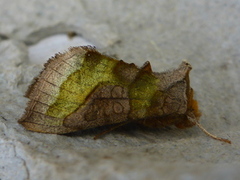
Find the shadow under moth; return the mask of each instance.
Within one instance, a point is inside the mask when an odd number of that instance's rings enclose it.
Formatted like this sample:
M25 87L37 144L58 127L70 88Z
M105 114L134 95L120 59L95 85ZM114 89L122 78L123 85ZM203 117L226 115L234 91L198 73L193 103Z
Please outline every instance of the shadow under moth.
M179 128L188 128L196 125L202 129L205 133L215 139L230 143L229 140L217 137L209 133L200 125L198 121L201 114L198 109L198 105L197 101L193 99L193 90L190 86L189 77L189 73L192 68L190 64L186 62L182 62L178 68L161 73L153 72L150 63L146 62L141 68L132 63L131 64L109 57L98 52L94 47L88 46L72 47L66 52L57 54L46 63L44 69L29 87L25 96L30 99L24 115L18 122L24 126L28 130L45 133L64 134L81 130L112 124L116 124L115 128L130 122L140 123L145 126L157 128L167 127L174 125Z

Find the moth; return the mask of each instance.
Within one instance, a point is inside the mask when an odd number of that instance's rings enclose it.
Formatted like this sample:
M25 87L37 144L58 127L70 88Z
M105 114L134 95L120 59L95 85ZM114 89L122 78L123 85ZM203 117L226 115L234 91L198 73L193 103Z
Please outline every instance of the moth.
M63 134L96 127L112 124L118 126L132 122L138 123L148 127L161 128L171 126L175 126L178 128L188 128L197 125L207 134L216 139L230 143L230 141L225 139L219 138L207 132L198 122L201 114L198 108L198 103L193 97L194 92L190 86L189 73L192 68L190 64L186 62L182 62L177 69L159 73L153 72L150 64L148 61L140 68L132 63L130 64L99 53L94 47L89 46L71 47L66 53L59 53L49 59L40 75L34 79L33 83L29 87L25 96L30 99L26 108L25 113L18 122L24 126L28 130L44 133Z

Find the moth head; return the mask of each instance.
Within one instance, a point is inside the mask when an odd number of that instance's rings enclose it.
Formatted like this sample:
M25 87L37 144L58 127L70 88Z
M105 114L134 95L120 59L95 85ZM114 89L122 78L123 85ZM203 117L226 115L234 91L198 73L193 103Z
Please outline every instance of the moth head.
M190 64L185 61L178 67L179 72L182 72L183 77L184 78L180 81L177 82L182 82L183 85L182 85L185 89L185 93L181 95L183 95L182 99L185 99L185 103L186 101L187 103L185 107L186 108L184 114L182 121L175 125L179 128L187 128L196 125L196 123L199 119L201 115L201 112L199 111L198 104L197 100L194 99L194 91L191 87L190 85L190 81L189 74L192 68ZM180 89L181 89L181 87L177 87ZM179 86L181 86L180 84ZM181 100L181 97L180 98Z
M174 125L180 128L187 128L195 125L201 115L201 114L198 108L198 104L196 100L194 100L194 95L193 90L190 86L189 74L192 68L190 64L186 62L182 62L178 68L173 70L162 73L154 73L155 77L159 78L158 89L151 100L151 105L149 109L147 120L143 124L150 127L162 127Z

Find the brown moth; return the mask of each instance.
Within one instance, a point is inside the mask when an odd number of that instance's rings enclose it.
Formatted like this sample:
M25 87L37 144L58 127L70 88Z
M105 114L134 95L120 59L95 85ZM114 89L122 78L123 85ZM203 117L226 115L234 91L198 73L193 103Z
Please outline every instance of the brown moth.
M190 64L183 61L177 69L159 73L152 71L150 63L146 62L140 69L135 64L131 64L107 56L100 53L90 46L72 47L68 51L62 54L58 54L47 62L44 69L29 87L25 96L30 99L24 115L19 121L26 129L38 132L47 133L64 134L80 130L87 129L112 124L116 124L115 128L130 122L135 122L149 127L160 128L174 125L179 128L188 128L197 125L207 134L215 139L230 143L230 140L219 138L209 133L200 125L198 121L201 114L198 109L198 105L197 101L193 99L193 90L190 86L189 73L192 68Z

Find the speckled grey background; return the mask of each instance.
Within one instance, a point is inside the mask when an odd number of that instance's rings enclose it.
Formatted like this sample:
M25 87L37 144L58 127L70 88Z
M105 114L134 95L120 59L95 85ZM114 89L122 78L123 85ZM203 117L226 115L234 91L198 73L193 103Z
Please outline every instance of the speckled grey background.
M97 0L51 0L30 0L0 0L0 136L0 180L16 179L122 179L238 179L240 175L240 123L239 119L240 101L240 49L240 1L234 0L220 0L216 1L200 0L157 0L153 1L133 0L129 1ZM233 140L231 145L214 140L204 134L196 127L184 130L152 130L131 126L123 127L108 134L96 141L92 139L95 134L101 132L104 128L85 131L73 136L68 136L41 134L27 131L17 123L25 108L27 99L22 96L33 78L41 69L41 65L29 62L28 51L30 46L49 36L74 31L83 38L95 45L103 52L113 55L128 62L133 62L140 66L147 60L151 61L154 71L162 71L179 65L182 59L186 59L192 64L191 83L196 92L196 97L199 101L202 113L201 124L212 133Z

